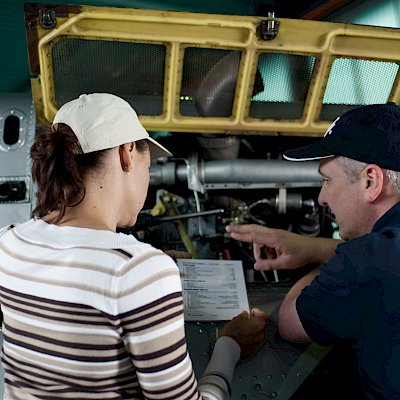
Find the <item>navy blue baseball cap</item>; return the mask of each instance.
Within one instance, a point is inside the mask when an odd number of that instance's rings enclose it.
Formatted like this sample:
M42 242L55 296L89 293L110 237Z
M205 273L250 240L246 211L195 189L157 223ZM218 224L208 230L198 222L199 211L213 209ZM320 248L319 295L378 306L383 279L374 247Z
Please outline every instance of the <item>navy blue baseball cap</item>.
M400 171L400 107L392 102L387 103L368 105L353 109L345 113L334 121L328 129L321 141L307 146L290 150L284 152L283 157L290 161L302 161L315 160L337 156L342 156L367 163L375 164L386 169Z

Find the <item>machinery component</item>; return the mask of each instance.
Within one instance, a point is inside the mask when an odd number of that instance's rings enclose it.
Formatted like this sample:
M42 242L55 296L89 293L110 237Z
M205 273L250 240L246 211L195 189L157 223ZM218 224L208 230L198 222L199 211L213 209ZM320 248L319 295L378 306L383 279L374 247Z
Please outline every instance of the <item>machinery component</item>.
M285 187L289 188L302 187L319 187L321 184L321 178L318 172L318 162L305 162L300 165L295 165L284 160L264 160L242 159L236 159L234 160L203 161L197 166L198 176L198 180L204 188L208 190L225 189L252 189ZM158 186L161 185L179 185L188 181L187 166L169 162L161 165L157 164L152 166L150 172L150 184Z
M160 196L159 194L159 199L163 204L165 208L166 216L170 216L174 222L184 245L187 251L192 254L192 258L198 258L197 251L192 242L182 221L176 217L180 214L176 205L176 196L173 195L165 191L161 191Z
M174 220L191 218L200 217L216 214L222 213L225 211L222 209L218 209L216 210L212 210L204 211L193 213L181 214L173 216L168 216L160 218L160 221L169 221Z
M214 117L226 117L230 115L235 95L235 90L239 68L241 54L237 51L232 51L218 62L214 66L206 77L202 81L198 89L197 94L196 108L197 108L201 116Z
M318 162L291 163L280 159L238 159L234 153L233 158L209 160L199 159L198 153L194 152L187 158L173 159L169 161L152 165L150 171L150 189L169 186L180 196L179 210L169 217L161 216L178 222L174 223L178 237L174 236L164 223L165 231L160 227L159 237L145 230L144 234L153 235L150 240L154 240L162 246L168 242L172 244L180 240L188 251L188 246L196 249L200 258L209 258L232 257L228 252L233 251L233 257L247 258L252 270L252 263L248 257L242 254L244 249L233 243L225 231L225 224L240 224L253 223L290 230L307 235L318 235L320 231L320 214L316 199L321 183L321 178L318 172ZM272 280L258 275L254 280L260 279L266 282L279 282L276 272ZM220 215L218 219L209 219L206 213ZM178 218L182 215L196 215L197 218ZM218 158L219 150L213 155ZM138 219L139 228L143 224ZM150 222L149 226L155 226ZM223 153L228 156L228 152Z
M178 214L161 217L152 217L149 213L145 212L141 212L138 217L140 217L138 221L135 225L135 229L139 230L151 226L158 225L163 222L167 222L174 221L183 220L191 218L200 218L206 216L224 213L224 209L215 209L217 210L212 210L196 212L182 214Z
M264 40L271 40L275 38L278 34L279 26L279 21L275 20L275 13L273 12L268 12L268 13L267 17L271 19L263 21L260 22L260 25L258 31L259 37Z
M16 108L12 108L4 111L0 117L0 122L3 122L2 127L0 124L0 132L1 136L0 141L0 150L5 152L12 151L22 148L26 141L28 130L28 125L29 121L25 112L21 110Z
M22 93L0 94L0 210L0 227L13 223L17 223L25 221L31 217L31 212L34 205L33 187L31 179L31 172L29 152L35 133L36 128L35 123L35 117L32 99L29 94Z
M303 202L301 194L297 193L292 193L288 194L286 188L280 188L277 195L274 197L259 200L249 205L247 210L248 218L262 225L266 225L266 221L257 217L255 211L256 207L264 206L263 207L264 210L268 210L264 214L266 215L273 212L280 214L285 214L289 213L300 212L303 206Z
M7 181L3 183L0 183L0 202L4 202L15 201L25 200L26 196L26 185L25 181L17 181L11 180L13 181Z
M40 25L42 28L47 30L55 28L57 25L57 21L56 14L54 10L44 9L40 10L39 11L39 17Z
M277 19L271 11L268 16L245 16L174 12L170 11L71 5L47 5L26 3L25 10L31 77L38 123L51 123L58 108L67 101L80 96L84 87L86 92L108 91L125 98L135 107L145 128L150 131L189 132L217 134L235 133L314 137L323 134L336 117L346 111L367 104L399 101L399 47L400 37L398 29L306 20ZM52 11L60 22L56 29L50 30L57 21ZM378 81L375 76L385 76Z
M222 135L210 135L204 134L197 137L196 136L197 142L200 146L201 157L203 161L218 160L237 159L239 151L241 141L240 137L236 136Z
M299 228L298 229L299 233L308 236L319 236L321 229L319 221L320 217L318 206L313 199L308 199L303 202L303 210L304 208L303 218L299 224Z

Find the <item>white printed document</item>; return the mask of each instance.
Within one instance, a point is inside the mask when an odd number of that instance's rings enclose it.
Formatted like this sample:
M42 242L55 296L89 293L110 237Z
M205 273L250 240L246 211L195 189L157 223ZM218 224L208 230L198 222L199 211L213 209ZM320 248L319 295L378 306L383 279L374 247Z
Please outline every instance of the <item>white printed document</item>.
M226 321L231 319L243 311L249 312L249 306L244 277L242 261L197 259L178 259L177 264L180 270L183 292L185 321Z

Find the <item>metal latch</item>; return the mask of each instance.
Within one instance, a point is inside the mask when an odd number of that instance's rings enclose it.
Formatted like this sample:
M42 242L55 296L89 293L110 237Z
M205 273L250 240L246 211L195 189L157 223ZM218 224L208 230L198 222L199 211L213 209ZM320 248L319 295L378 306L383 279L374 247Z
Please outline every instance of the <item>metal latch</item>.
M268 12L267 16L269 19L262 21L261 22L258 30L258 34L261 39L266 40L271 40L273 39L277 36L279 28L279 21L274 19L275 17L275 13L273 12Z

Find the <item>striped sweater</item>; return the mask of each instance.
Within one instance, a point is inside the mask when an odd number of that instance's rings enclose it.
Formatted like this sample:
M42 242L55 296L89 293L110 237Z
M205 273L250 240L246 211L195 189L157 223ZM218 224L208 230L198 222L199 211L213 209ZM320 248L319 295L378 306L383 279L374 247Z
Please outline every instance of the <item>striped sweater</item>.
M137 240L133 236L107 231L50 225L39 219L34 219L7 230L0 236L0 298L3 317L3 342L2 360L5 371L5 400L54 399L170 399L179 400L200 399L201 395L194 375L185 340L181 283L177 266L165 253ZM226 398L227 386L224 372L217 371L224 379L213 375L203 378L204 398ZM238 353L235 347L236 355L231 363L236 364Z

